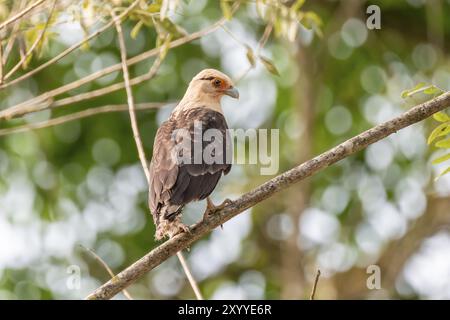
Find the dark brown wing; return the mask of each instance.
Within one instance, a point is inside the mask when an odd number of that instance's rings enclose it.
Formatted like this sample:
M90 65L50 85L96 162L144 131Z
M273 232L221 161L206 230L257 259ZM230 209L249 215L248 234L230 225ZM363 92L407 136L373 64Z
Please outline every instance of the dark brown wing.
M171 194L171 190L177 180L178 174L178 166L171 155L171 153L175 146L175 141L171 140L171 135L176 126L176 122L172 120L168 120L162 124L158 130L154 141L153 154L149 169L150 171L149 196L149 206L154 219L155 224L159 224L159 217L162 207L169 204Z
M176 119L172 119L164 123L158 131L155 140L153 157L150 167L151 176L149 198L149 204L156 223L158 223L161 215L166 219L171 220L179 213L184 205L192 201L204 199L212 193L223 173L227 174L231 169L231 165L226 157L231 151L230 139L228 139L227 125L224 116L220 113L207 108L195 108L181 113ZM184 131L189 141L190 149L182 148L182 152L188 152L190 160L185 163L179 163L172 155L176 145L177 135L173 134L175 129L188 129ZM197 151L194 145L201 146L201 152L212 151L214 156L214 162L207 162L200 156L201 163L195 163L195 154L192 150ZM214 129L213 133L220 133L220 139L211 138L209 142L202 138L207 129ZM194 124L201 124L201 133L196 135L194 130L200 130L195 128ZM174 152L180 152L179 148Z

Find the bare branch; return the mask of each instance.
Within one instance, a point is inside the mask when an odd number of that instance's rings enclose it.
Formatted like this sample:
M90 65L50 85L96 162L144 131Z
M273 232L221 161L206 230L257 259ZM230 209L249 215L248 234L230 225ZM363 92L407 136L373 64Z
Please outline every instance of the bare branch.
M86 100L91 99L117 91L125 88L125 82L119 82L103 88L98 89L88 92L69 97L52 102L43 106L40 110L51 108L51 109L78 102ZM130 86L133 86L149 80L153 78L156 74L159 68L162 61L159 57L154 61L151 67L147 73L140 76L130 79Z
M66 56L83 45L102 33L108 29L113 25L114 25L114 21L111 21L105 25L82 40L68 48L59 54L48 61L39 66L25 74L9 82L0 85L0 89L3 89L20 82L32 76L47 67L58 61ZM139 4L140 0L135 0L128 8L119 15L119 19L125 17L135 6Z
M273 29L273 25L272 24L268 24L265 29L263 34L258 44L257 53L258 55L267 42Z
M7 26L8 25L21 18L29 12L47 0L39 0L37 1L22 11L18 13L12 17L1 24L0 25L0 30Z
M48 107L51 103L53 98L109 74L113 72L121 70L122 66L121 63L119 63L105 68L73 82L49 91L29 100L0 111L0 120L5 119L10 119L14 117L22 116L28 113L39 111ZM225 23L226 19L222 18L212 25L198 31L173 41L169 43L168 47L169 49L177 47L202 37L218 29L221 24ZM147 51L127 60L127 66L131 66L148 58L159 55L163 48L159 47ZM2 85L0 85L0 89L2 89Z
M92 108L51 119L49 120L36 123L27 124L10 128L0 129L0 136L4 136L10 134L24 132L32 130L45 128L58 125L72 121L80 119L105 113L115 112L128 111L128 106L126 103L121 105L108 105L100 107ZM136 110L143 111L141 110L155 109L159 108L170 103L142 103L136 105Z
M89 295L86 299L109 299L177 252L190 246L197 240L240 213L290 186L355 153L401 129L428 118L433 114L450 106L450 92L446 92L440 96L422 104L416 106L408 111L393 119L378 125L356 136L286 172L277 176L242 196L214 214L190 227L191 232L178 234L157 247Z
M10 52L11 52L14 45L18 30L20 25L19 21L14 21L12 30L9 34L9 38L3 53L2 62L4 66L5 66L8 60ZM15 6L17 3L19 12L26 3L24 0L16 2L14 4Z
M177 251L177 256L187 277L189 282L191 285L196 296L197 300L204 300L203 295L202 295L200 290L195 279L192 274L186 261L182 253L182 251Z
M138 153L148 184L150 180L150 174L148 164L140 135L136 117L135 109L134 100L130 83L129 73L127 63L127 59L125 41L123 35L120 19L111 11L116 28L118 36L120 48L121 62L127 98L132 129L138 152Z
M1 40L0 42L0 84L4 83L3 82L3 76L4 78L3 69L3 47L1 43Z
M112 278L115 276L113 272L106 262L97 254L91 249L87 247L80 245L81 247L87 251L99 262ZM128 300L133 300L133 299L127 290L124 288L122 291L125 296Z
M310 297L310 300L314 300L318 282L319 279L321 274L320 269L318 269L316 274L312 289Z
M48 17L46 22L41 32L32 45L29 49L16 65L6 74L3 80L7 80L13 73L23 65L27 58L31 55L35 48L39 45L43 38L47 30L49 23L50 23L57 0L54 0Z

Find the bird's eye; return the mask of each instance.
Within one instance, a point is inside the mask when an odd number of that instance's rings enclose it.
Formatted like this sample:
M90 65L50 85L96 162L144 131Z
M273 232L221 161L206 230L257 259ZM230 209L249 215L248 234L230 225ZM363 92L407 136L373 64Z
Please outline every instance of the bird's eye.
M221 80L219 79L215 79L213 82L214 86L219 87L221 84Z

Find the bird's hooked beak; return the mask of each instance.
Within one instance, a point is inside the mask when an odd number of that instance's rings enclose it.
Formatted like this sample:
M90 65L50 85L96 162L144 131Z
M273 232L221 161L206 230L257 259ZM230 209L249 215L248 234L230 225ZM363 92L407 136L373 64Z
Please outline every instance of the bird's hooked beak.
M224 91L224 95L225 94L233 98L238 99L239 99L239 91L233 86L228 89Z

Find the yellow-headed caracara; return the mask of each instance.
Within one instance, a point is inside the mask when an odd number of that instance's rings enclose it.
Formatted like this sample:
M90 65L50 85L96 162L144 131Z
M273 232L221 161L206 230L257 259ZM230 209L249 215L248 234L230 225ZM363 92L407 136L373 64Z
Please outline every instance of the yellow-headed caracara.
M228 158L231 152L227 131L228 127L222 111L220 100L224 94L238 99L239 94L228 76L214 69L205 69L195 76L191 81L183 98L172 112L168 120L164 122L158 130L154 141L153 154L150 166L149 204L156 228L155 239L161 239L165 236L171 237L180 232L188 231L188 227L181 223L181 212L184 206L189 202L207 199L207 212L211 212L215 209L208 197L213 191L222 175L228 173L231 168L231 162ZM213 134L214 138L207 139L205 132L210 129L213 133L220 132L219 138ZM205 154L209 155L209 161L205 161ZM198 151L195 146L200 146Z

